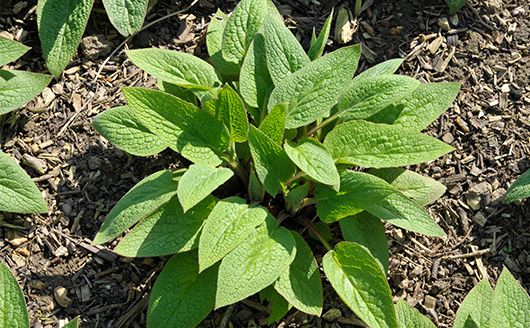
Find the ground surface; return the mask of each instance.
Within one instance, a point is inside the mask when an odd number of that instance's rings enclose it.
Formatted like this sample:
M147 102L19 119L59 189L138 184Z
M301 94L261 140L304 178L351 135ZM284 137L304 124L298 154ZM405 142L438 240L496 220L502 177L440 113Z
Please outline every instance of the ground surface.
M475 1L455 17L449 17L443 1L376 0L361 16L354 26L353 43L363 42L365 49L361 70L388 58L405 57L406 61L399 73L426 81L459 81L464 85L455 105L426 131L450 144L457 150L440 160L414 168L419 172L438 179L448 187L446 195L429 210L448 234L445 238L427 238L387 226L391 256L389 279L395 298L404 298L442 327L450 326L459 303L479 279L487 276L494 283L503 265L507 266L528 290L530 286L530 202L506 206L499 201L510 183L530 166L530 53L529 49L530 9L526 0L497 0ZM105 58L123 40L110 26L98 1L85 35L97 36L103 47L94 50L97 41L85 39L86 47L64 72L62 79L53 81L50 88L24 109L4 118L0 125L0 146L19 160L26 153L46 167L38 171L31 163L22 163L47 196L51 212L45 216L0 215L0 259L6 261L16 274L26 294L32 325L36 327L56 327L58 321L81 315L84 327L144 327L147 295L165 259L121 259L107 250L91 246L90 242L105 216L119 198L141 178L160 169L184 165L178 157L169 152L147 159L131 157L116 149L96 134L91 125L92 118L106 109L124 103L119 88L128 85L152 87L155 82L134 66L119 52L97 73ZM204 56L204 36L209 17L219 5L225 12L234 7L236 1L203 1L182 14L162 22L138 35L127 46L131 48L158 46L182 50ZM35 71L45 71L37 36L34 1L8 1L0 5L0 31L34 48L13 66ZM299 1L280 1L280 10L303 43L308 44L312 27L320 28L331 7L341 5L341 1ZM358 321L330 289L326 287L325 318L313 318L291 311L280 327L352 327ZM224 316L236 327L253 327L264 323L267 311L253 300L229 308L218 310L204 322L203 327L218 327ZM149 21L186 7L186 1L159 1L148 16ZM58 287L66 288L67 299L53 296ZM329 50L338 47L338 41L330 41Z

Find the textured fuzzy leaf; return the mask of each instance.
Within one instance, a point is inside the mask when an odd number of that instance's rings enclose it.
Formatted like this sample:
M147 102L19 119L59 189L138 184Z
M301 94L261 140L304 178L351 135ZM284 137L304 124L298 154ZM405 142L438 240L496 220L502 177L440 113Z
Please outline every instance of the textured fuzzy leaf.
M21 43L2 37L0 37L0 67L15 60L19 58L29 50L30 48L26 46Z
M282 145L284 136L285 128L285 124L287 112L287 106L284 104L279 104L274 107L261 123L259 127L260 130L280 146Z
M395 307L398 323L400 328L407 328L411 327L418 328L437 328L426 316L422 314L416 309L403 300L399 300Z
M359 120L347 122L339 125L327 135L324 144L331 153L337 163L377 168L392 167L416 164L432 160L437 158L453 150L450 146L432 137L398 127Z
M126 52L129 59L140 68L156 78L173 84L179 86L203 90L207 90L211 88L219 82L214 68L207 62L197 57L187 53L172 50L152 48L130 50Z
M514 201L530 197L530 170L528 170L524 173L511 185L506 194L504 200L508 203L514 202Z
M365 173L353 171L344 171L340 173L340 191L336 191L332 187L318 184L315 187L315 195L317 203L317 213L321 220L325 222L330 223L361 212L386 197L396 192L388 183L381 179L372 175Z
M222 54L226 61L240 65L247 52L248 49L255 35L261 27L265 18L269 12L269 6L266 0L241 0L229 17L226 23L222 41Z
M317 316L321 315L323 304L323 290L318 265L310 248L302 237L298 233L291 231L296 243L296 255L294 260L289 267L279 278L274 285L274 288L292 305L299 310L306 313Z
M127 105L113 108L107 110L95 117L93 121L93 125L97 132L110 141L113 145L122 150L133 155L140 156L150 156L158 153L169 146L146 127L139 122L133 114L132 110Z
M373 215L394 225L402 228L429 236L441 237L445 235L445 233L423 208L406 196L399 192L396 192L367 208L367 211Z
M136 185L126 194L122 197L109 213L95 237L93 243L100 244L107 242L115 238L139 221L150 216L173 197L176 195L178 183L179 175L167 170L161 170L145 178Z
M420 206L425 206L434 202L442 196L446 192L446 187L440 183L428 177L426 177L412 171L401 168L387 168L385 169L373 169L369 171L369 173L379 177L390 183L394 188L413 200Z
M229 130L231 138L234 142L245 142L248 138L248 134L249 126L247 114L243 102L239 96L229 85L225 85L219 92L216 104L216 112L215 114L218 120L222 121Z
M207 219L199 242L199 264L201 271L209 267L224 257L238 246L254 232L256 228L264 222L267 216L267 211L261 207L249 207L244 199L237 197L229 197L218 202Z
M455 317L453 328L487 328L491 326L489 324L490 320L490 316L492 308L497 305L492 305L492 301L494 296L494 291L487 279L483 279L469 292L459 307Z
M139 30L142 27L146 14L148 8L149 0L103 0L103 3L108 16L112 24L118 31L118 32L124 36L128 36Z
M291 161L283 149L264 133L252 126L250 126L249 143L257 176L264 185L266 191L271 195L276 195L281 188L282 183L287 181L291 177L293 176L296 170L295 166Z
M48 69L54 76L59 77L62 71L68 64L76 52L80 41L85 29L92 7L94 0L38 0L37 13L37 20L41 44Z
M155 283L151 292L147 314L147 326L151 328L180 327L194 327L204 320L213 309L215 304L215 295L218 266L213 267L203 272L199 273L196 253L184 253L175 255L168 261Z
M189 251L197 246L199 234L204 222L215 205L216 201L214 197L210 196L203 200L192 209L185 214L177 198L173 198L153 213L138 223L118 244L114 250L118 255L129 257L149 257L162 256Z
M296 252L295 241L289 231L282 227L277 227L274 218L269 217L266 223L261 226L244 242L237 247L222 260L219 271L216 301L216 308L235 303L256 293L273 283L289 266L293 260Z
M492 306L489 310L491 311L490 327L499 327L522 328L528 327L530 324L530 298L528 294L508 270L509 269L504 268L500 275L495 288L494 296L492 302Z
M460 83L449 83L443 82L441 83L423 83L408 97L404 98L397 104L389 107L373 117L369 119L370 121L397 125L409 129L416 131L421 131L427 127L450 107L459 92L460 87Z
M364 246L350 242L342 242L337 244L334 250L328 252L323 259L323 268L326 276L337 293L340 297L357 316L369 326L374 328L385 327L398 327L390 290L384 274L379 263Z
M407 96L419 86L420 82L415 79L406 76L398 75L379 75L381 76L370 77L359 79L354 79L340 97L337 107L339 114L344 120L359 119L365 119L384 109L391 104Z
M176 97L186 101L197 106L198 102L197 101L197 96L193 92L195 91L192 89L187 89L183 87L160 80L158 80L157 85L160 90L170 94Z
M2 262L0 262L0 313L2 314L0 317L0 327L21 328L29 328L29 321L23 293L17 281L7 266Z
M233 176L233 172L227 168L216 168L201 164L192 164L180 179L177 190L177 195L184 212L186 212L204 199Z
M36 73L13 70L0 70L0 115L2 115L19 108L23 106L36 96L48 85L51 80L52 76Z
M207 165L216 166L222 163L221 157L228 148L230 139L227 128L207 112L201 111L193 105L180 99L160 91L140 88L124 88L123 92L136 118L151 131L157 135L172 148L194 163L202 163Z
M358 61L360 57L361 49L359 45L352 46L341 48L318 59L310 63L301 69L289 76L276 86L271 94L269 104L269 111L278 103L289 103L289 109L286 124L286 128L295 128L309 124L326 115L337 100L337 97L352 78L357 66Z
M263 25L263 33L265 41L265 46L267 66L273 82L276 85L280 84L284 79L309 63L311 61L296 38L284 24L283 18L271 15L265 21Z
M206 38L207 47L208 53L215 67L225 79L233 80L238 78L239 72L239 68L237 64L228 62L222 57L222 40L228 17L227 15L218 9L212 18L208 26Z
M340 184L340 178L332 157L326 148L318 141L314 139L306 139L297 144L290 142L286 142L284 145L284 149L289 157L303 172L316 181L324 184L338 187Z
M262 110L273 87L273 83L268 70L266 60L265 42L262 34L258 33L251 44L242 64L240 73L239 88L241 95L246 103L250 106ZM259 116L253 115L255 121L259 121Z
M305 184L297 186L294 188L289 190L284 197L285 201L285 205L288 212L294 215L299 209L304 199L308 194L310 190L311 184L306 182Z
M333 8L331 12L326 20L321 31L320 32L318 37L315 37L315 32L313 28L313 37L311 41L311 45L309 50L308 55L311 60L315 60L321 56L323 52L329 37L333 15Z
M6 154L0 151L0 211L20 213L47 213L48 211L46 203L35 184L24 170L13 160Z
M394 74L402 64L404 60L400 58L398 59L391 59L378 64L372 67L361 73L353 79L358 81L361 80L379 76L389 74Z
M345 218L339 221L342 234L345 241L355 242L366 247L380 263L386 275L388 268L389 254L384 224L379 219L365 211L353 216Z

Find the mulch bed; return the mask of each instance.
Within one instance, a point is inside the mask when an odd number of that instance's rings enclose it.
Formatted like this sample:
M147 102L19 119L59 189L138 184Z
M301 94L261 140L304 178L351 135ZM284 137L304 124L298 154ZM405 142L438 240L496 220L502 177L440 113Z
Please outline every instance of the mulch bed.
M530 289L530 201L505 206L500 200L511 182L530 166L530 52L528 47L530 30L530 8L526 0L474 0L457 16L449 16L443 1L376 0L350 27L353 33L351 43L363 43L365 56L360 67L364 69L386 59L403 57L407 60L399 72L427 82L458 81L463 85L456 103L426 131L452 145L457 150L439 160L412 168L443 183L449 188L444 197L430 208L430 212L448 234L443 238L428 238L389 226L387 232L391 254L389 280L395 298L403 298L430 317L440 327L449 327L461 300L480 279L488 276L493 283L504 265L517 277L526 289ZM21 160L24 153L29 160L21 162L47 196L51 212L45 216L0 214L0 256L16 273L26 295L33 327L54 327L80 314L85 327L144 327L148 293L165 259L123 259L109 251L116 244L94 247L91 241L107 213L126 191L143 177L160 169L185 165L181 158L168 151L151 158L132 157L114 148L94 131L90 122L97 113L124 103L120 86L155 87L155 81L129 62L121 50L102 67L105 58L124 39L111 28L98 1L86 33L79 55L68 67L60 80L56 80L35 100L25 108L4 118L0 125L0 142L4 151ZM237 1L213 1L201 1L189 10L140 33L127 45L132 48L157 46L205 55L204 37L209 17L219 7L228 13ZM10 36L33 48L13 68L45 72L37 32L34 1L13 1L0 7L0 35ZM330 10L350 1L279 1L279 9L304 45L308 45L313 25L319 30ZM327 285L324 318L314 318L292 310L279 327L351 327L360 323ZM219 327L223 318L237 327L266 326L267 309L253 299L215 312L203 323L203 327ZM185 7L189 2L160 0L147 17L148 22ZM66 288L66 298L54 295L58 288ZM330 40L329 50L341 46L337 40Z

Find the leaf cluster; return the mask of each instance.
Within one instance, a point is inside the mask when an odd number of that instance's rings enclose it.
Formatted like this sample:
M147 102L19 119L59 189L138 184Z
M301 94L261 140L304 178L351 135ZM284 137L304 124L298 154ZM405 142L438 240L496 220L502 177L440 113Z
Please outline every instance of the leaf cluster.
M45 201L37 188L31 179L23 169L12 159L0 149L0 211L22 213L47 213L47 206ZM0 69L0 116L8 113L23 106L40 93L50 82L51 76L42 74L10 69ZM15 41L0 37L0 67L16 60L29 50L29 48Z
M214 309L232 304L258 293L271 307L271 321L278 320L292 307L309 314L321 315L323 304L321 274L308 237L317 238L327 250L321 264L326 277L343 301L368 325L378 327L398 327L398 321L386 277L389 258L383 222L430 236L443 236L444 232L423 208L441 196L446 188L432 179L399 167L433 160L451 151L451 147L421 132L450 106L460 89L457 83L422 83L412 78L394 74L402 60L392 60L379 64L354 77L361 54L360 45L347 46L323 55L331 21L330 17L319 36L314 35L309 50L304 50L270 0L242 0L229 17L219 10L210 21L206 38L210 62L186 53L161 49L139 49L126 52L132 62L158 80L158 90L126 87L122 89L128 104L105 111L93 120L97 131L119 148L133 155L150 157L168 148L177 152L192 163L188 168L177 171L163 170L146 177L128 192L111 210L93 241L97 244L109 242L127 232L114 249L119 255L135 257L172 255L155 284L150 299L147 321L149 327L194 327ZM229 181L240 184L240 193L220 200L212 194ZM330 229L338 221L344 239L333 247Z

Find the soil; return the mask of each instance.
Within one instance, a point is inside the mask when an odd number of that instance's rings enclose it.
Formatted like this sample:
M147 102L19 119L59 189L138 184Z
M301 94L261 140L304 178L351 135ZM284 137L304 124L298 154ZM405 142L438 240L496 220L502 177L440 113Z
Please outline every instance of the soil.
M426 81L460 81L462 89L454 105L425 131L452 145L456 150L439 160L411 168L446 184L449 192L428 210L448 234L443 238L429 238L387 225L391 254L389 280L395 299L404 298L441 327L450 326L459 305L469 290L481 279L487 277L493 284L504 266L508 267L526 289L530 290L530 201L507 205L500 202L508 186L530 166L530 53L529 49L530 7L526 0L474 0L456 16L449 16L443 1L375 0L355 22L352 43L363 43L364 48L360 71L386 59L401 57L407 59L399 72ZM166 259L121 259L110 251L116 243L97 248L90 242L109 210L134 184L147 175L163 168L185 166L186 162L169 150L151 158L132 157L114 148L94 131L90 122L97 113L124 103L119 87L126 86L154 87L155 81L129 62L120 50L105 63L106 58L123 40L109 24L100 2L96 2L79 54L65 70L61 79L56 79L42 94L23 109L3 118L0 127L0 142L4 151L19 159L28 154L44 162L47 170L39 172L26 163L22 164L45 193L50 209L49 215L22 215L0 214L0 258L12 268L24 290L33 327L55 327L81 314L82 327L144 327L149 290ZM184 51L205 57L205 32L209 18L218 7L229 13L237 1L200 1L191 8L140 33L126 45L131 48L160 47ZM0 6L0 34L14 38L33 48L12 68L46 72L38 39L35 12L36 1L8 1ZM296 35L307 47L313 26L319 30L332 7L352 4L346 1L276 1ZM277 327L353 327L360 323L326 284L324 317L314 318L292 310ZM229 322L236 327L266 326L267 309L255 297L239 304L216 311L203 323L202 327L221 327ZM147 16L148 22L186 7L190 2L159 0ZM60 287L67 289L66 299L53 294ZM343 46L331 38L327 50ZM321 258L323 251L317 247L317 259Z

